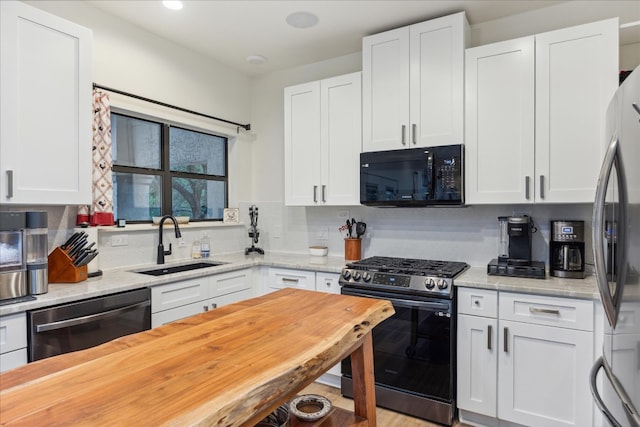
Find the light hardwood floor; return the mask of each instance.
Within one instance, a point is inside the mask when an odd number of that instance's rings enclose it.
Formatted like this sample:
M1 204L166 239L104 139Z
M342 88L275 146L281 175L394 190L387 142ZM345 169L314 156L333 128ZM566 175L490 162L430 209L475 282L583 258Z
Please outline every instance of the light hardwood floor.
M411 417L400 413L378 407L376 410L377 421L377 425L381 427L436 427L440 424L435 424L430 422ZM342 396L339 389L314 382L298 394L318 394L323 396L330 400L334 406L353 411L353 400ZM453 424L456 427L464 427L467 425L457 422Z

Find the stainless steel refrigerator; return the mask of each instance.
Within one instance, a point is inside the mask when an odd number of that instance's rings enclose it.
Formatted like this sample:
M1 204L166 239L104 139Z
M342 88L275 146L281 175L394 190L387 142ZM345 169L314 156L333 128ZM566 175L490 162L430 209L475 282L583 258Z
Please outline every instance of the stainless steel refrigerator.
M603 414L604 419L614 426L640 426L640 312L640 67L637 67L623 82L610 103L607 113L607 132L610 138L598 181L593 212L593 251L597 281L605 316L602 352L591 371L591 391L597 406Z

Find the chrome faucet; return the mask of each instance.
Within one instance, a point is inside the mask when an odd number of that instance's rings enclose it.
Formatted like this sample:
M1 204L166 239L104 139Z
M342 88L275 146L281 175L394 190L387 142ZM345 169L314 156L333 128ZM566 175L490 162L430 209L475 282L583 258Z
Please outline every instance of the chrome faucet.
M169 246L169 250L167 251L164 250L163 241L163 224L165 220L170 219L174 224L175 234L176 238L181 238L181 233L176 220L174 216L168 215L164 215L161 219L159 223L159 244L157 250L157 264L164 264L164 255L172 255L172 246L170 242Z

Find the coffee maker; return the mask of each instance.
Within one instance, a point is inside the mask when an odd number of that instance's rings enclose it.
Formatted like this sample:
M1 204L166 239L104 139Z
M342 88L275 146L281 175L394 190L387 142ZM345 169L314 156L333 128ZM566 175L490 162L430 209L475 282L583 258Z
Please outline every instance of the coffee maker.
M536 278L545 278L545 273L544 262L538 261L532 261L532 234L537 230L533 223L533 219L525 214L521 216L504 216L498 217L499 225L499 256L488 264L487 273L493 275Z
M584 221L573 221L557 220L551 222L551 226L550 259L550 275L563 278L579 278L581 279L585 277L585 254L584 231Z

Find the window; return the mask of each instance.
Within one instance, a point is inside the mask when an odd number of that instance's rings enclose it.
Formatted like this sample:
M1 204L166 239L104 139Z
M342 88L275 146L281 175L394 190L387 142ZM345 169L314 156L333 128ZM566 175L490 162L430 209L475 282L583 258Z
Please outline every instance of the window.
M223 210L227 205L228 197L227 156L227 138L150 119L111 112L114 197L114 214L116 218L124 218L129 222L142 222L151 221L152 217L167 214L178 216L187 216L192 220L222 220Z

